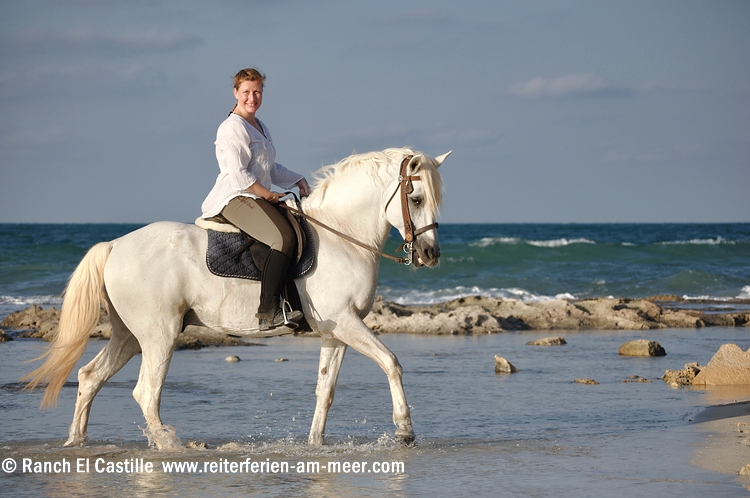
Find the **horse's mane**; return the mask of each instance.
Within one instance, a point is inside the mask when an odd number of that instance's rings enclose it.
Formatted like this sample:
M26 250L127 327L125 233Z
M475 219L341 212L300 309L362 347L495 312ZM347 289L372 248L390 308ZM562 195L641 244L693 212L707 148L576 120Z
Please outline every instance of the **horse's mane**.
M392 180L394 172L388 172L384 169L391 163L400 163L403 158L408 155L421 155L420 151L416 152L408 148L390 148L384 150L352 155L332 165L325 166L315 173L310 203L313 208L321 201L330 185L335 182L337 178L353 172L366 172L376 185L383 187ZM442 181L436 165L426 156L422 156L429 160L422 162L422 167L419 174L424 184L425 197L424 201L427 209L437 212L442 202Z

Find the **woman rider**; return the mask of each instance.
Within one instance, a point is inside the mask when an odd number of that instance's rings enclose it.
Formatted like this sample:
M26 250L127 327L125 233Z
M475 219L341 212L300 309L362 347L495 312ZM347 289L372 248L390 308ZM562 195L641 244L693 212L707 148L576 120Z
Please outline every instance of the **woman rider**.
M212 189L202 204L202 218L209 218L220 215L262 244L255 243L251 248L254 260L261 272L261 297L257 315L261 331L270 330L285 324L279 297L295 247L296 239L295 233L283 214L274 206L284 194L270 190L273 184L285 189L297 186L302 197L309 195L310 188L305 178L275 162L276 151L267 127L255 116L262 103L265 76L256 69L248 68L239 71L234 78L234 95L237 101L231 113L219 126L215 143L220 172ZM287 320L297 323L303 316L298 310L286 313Z

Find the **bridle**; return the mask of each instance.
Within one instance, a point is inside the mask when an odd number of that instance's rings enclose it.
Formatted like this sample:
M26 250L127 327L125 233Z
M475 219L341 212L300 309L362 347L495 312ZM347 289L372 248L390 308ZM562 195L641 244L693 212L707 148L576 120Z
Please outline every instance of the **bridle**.
M407 265L414 264L416 267L423 266L418 263L418 259L414 259L416 251L413 246L417 236L430 230L439 228L439 224L436 222L415 230L411 217L408 205L408 195L414 192L413 181L421 181L421 177L417 175L406 175L408 166L414 155L407 155L401 162L398 180L398 184L385 206L385 211L387 211L389 204L400 190L401 209L405 235L403 244L397 249L397 253L402 250L409 255Z
M413 246L418 236L428 231L440 227L437 222L428 225L418 229L414 228L408 205L408 195L414 192L413 181L421 181L420 175L406 175L409 162L413 159L413 155L407 155L401 162L397 186L387 202L384 209L386 212L396 193L400 192L401 209L405 234L403 243L396 252L404 251L407 255L406 257L399 257L388 254L361 242L311 217L303 212L299 200L295 197L298 209L279 202L279 206L292 212L350 242L381 256L407 266L412 264L416 267L424 266L419 261L416 250ZM285 194L294 194L290 191Z

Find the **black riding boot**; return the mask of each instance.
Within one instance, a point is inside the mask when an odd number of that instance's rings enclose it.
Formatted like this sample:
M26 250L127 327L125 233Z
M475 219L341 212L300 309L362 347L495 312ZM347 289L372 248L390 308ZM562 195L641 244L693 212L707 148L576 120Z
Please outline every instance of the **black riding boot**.
M260 302L257 315L259 319L259 328L261 332L285 325L290 328L295 328L303 316L301 312L289 309L282 310L279 296L284 286L287 271L291 261L289 257L279 251L271 250L267 253L262 269Z

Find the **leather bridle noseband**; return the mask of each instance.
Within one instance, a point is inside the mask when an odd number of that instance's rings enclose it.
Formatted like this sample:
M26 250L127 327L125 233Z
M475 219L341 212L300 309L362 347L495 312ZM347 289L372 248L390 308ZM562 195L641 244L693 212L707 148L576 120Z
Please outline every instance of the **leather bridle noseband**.
M408 195L414 192L413 181L421 181L421 177L417 175L407 175L407 168L414 155L407 155L401 162L397 186L384 207L386 212L393 197L400 191L401 208L404 228L404 242L397 250L406 252L407 257L397 257L384 253L376 248L367 245L339 231L334 229L302 212L299 200L295 197L298 209L292 207L282 203L277 204L281 207L288 210L358 246L386 258L408 266L412 264L416 267L424 266L419 261L417 252L413 245L418 235L439 227L437 222L415 230L408 206ZM295 195L290 191L286 193Z

